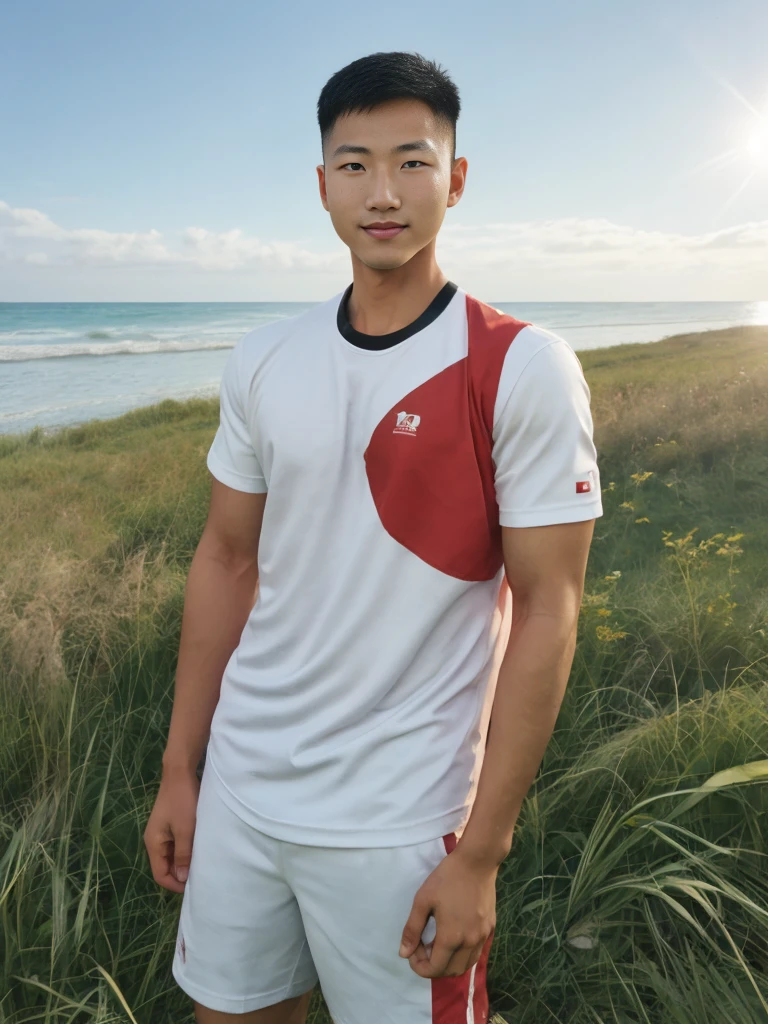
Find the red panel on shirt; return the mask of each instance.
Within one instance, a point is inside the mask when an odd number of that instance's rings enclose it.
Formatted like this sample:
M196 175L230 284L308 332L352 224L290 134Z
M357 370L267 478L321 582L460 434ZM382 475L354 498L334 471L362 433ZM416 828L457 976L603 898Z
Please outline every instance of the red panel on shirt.
M438 570L464 581L492 580L503 562L492 456L493 417L500 376L509 346L526 323L501 313L467 295L468 354L403 397L378 423L364 456L371 493L385 530L397 541Z

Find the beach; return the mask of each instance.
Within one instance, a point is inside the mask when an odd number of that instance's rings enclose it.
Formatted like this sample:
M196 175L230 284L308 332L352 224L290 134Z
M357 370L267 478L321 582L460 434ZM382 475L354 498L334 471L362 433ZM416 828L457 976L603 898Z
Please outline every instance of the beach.
M314 303L0 303L0 433L22 432L37 426L46 431L96 418L110 418L167 398L182 399L216 396L227 353L244 332L309 309ZM768 324L768 302L530 303L492 302L506 313L561 334L578 352L619 344L648 343L683 331L717 329L743 324Z

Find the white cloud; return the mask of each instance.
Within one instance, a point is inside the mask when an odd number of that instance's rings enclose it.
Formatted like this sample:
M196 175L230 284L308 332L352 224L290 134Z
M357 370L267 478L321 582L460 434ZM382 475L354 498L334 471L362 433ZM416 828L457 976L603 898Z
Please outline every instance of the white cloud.
M474 266L529 265L534 262L551 269L562 267L609 270L656 269L680 270L707 265L727 269L755 269L768 266L768 220L741 225L703 234L685 234L645 230L598 219L564 218L550 221L487 224L479 228L446 225L440 235L440 243L444 252Z
M0 200L0 232L6 236L20 239L29 238L58 240L64 232L44 214L38 210L22 208L12 208L6 203Z
M470 290L502 300L509 295L534 298L740 298L768 296L768 219L697 234L647 230L598 218L571 217L552 220L489 223L475 226L446 221L437 240L438 259L448 275ZM151 289L155 277L151 269L163 267L187 278L194 268L214 275L219 282L245 280L242 275L258 269L260 281L269 281L275 297L303 297L324 292L331 278L340 289L350 277L349 252L338 244L335 250L311 250L309 241L264 240L237 229L219 232L192 225L173 239L159 231L113 232L95 228L64 228L39 209L13 208L0 200L0 262L24 268L29 279L58 267L86 282L83 268L133 268Z
M296 243L286 242L262 242L258 238L246 236L240 229L217 233L198 227L190 227L183 233L183 259L206 269L223 270L233 270L256 266L279 267L285 269L304 268L334 268L340 265L340 258L338 253L327 254L313 253Z
M197 226L185 229L179 244L175 247L165 239L162 233L153 228L145 232L113 232L91 228L66 229L56 224L44 213L35 209L13 208L0 200L0 257L7 261L55 265L114 266L195 266L202 269L227 271L257 267L290 269L297 268L326 268L340 266L339 253L314 253L296 243L276 241L264 242L237 229L216 233ZM44 251L39 244L47 243Z

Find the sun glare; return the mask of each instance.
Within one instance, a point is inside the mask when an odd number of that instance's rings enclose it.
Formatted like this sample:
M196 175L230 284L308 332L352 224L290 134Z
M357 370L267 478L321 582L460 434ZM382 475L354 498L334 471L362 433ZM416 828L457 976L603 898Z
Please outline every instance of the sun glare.
M747 152L752 161L758 165L768 167L768 124L764 124L754 131L748 141L747 146Z
M768 95L761 109L742 95L738 89L711 68L706 68L713 79L740 102L750 115L750 122L735 130L741 135L742 142L707 159L683 173L683 177L688 177L709 171L719 171L732 166L742 166L747 173L739 185L726 201L720 212L723 213L744 191L755 177L768 171Z

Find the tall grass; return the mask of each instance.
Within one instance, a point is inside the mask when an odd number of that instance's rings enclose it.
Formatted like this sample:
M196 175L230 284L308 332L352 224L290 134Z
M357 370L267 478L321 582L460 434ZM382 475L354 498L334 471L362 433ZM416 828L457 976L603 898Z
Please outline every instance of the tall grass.
M711 1024L768 1022L768 671L768 330L753 327L581 354L592 392L606 513L596 526L572 676L551 743L520 817L511 854L499 873L498 924L489 968L492 1003L511 1023ZM48 436L38 430L0 442L0 1024L193 1021L190 1004L170 975L180 897L157 888L149 872L141 835L155 795L170 711L186 571L205 518L209 485L203 458L215 430L216 402L169 403ZM312 1024L328 1022L319 991L310 1010Z

